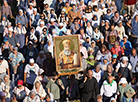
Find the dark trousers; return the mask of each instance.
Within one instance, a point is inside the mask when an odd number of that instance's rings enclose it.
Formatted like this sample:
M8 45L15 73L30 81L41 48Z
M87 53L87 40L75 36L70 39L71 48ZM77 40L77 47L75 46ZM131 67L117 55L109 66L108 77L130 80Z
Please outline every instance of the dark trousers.
M104 94L103 98L103 102L110 102L110 101L112 97L113 96L109 97L106 97Z

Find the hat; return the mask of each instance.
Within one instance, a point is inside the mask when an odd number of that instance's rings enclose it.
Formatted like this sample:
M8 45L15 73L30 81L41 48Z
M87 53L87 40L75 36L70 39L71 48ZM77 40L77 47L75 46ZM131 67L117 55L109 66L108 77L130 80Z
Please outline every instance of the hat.
M116 102L115 98L112 97L110 101L110 102L114 101L112 102Z
M45 23L46 22L42 21L39 23L45 25Z
M14 47L14 50L18 51L18 47Z
M99 68L100 69L101 68L99 64L94 68Z
M54 23L55 19L53 18L52 17L50 21L52 22L53 21Z
M102 22L105 22L105 20L102 20Z
M107 60L108 62L108 58L105 56L101 59L103 60Z
M127 82L126 77L125 79L124 77L120 79L119 83L122 84L126 84Z
M125 15L126 14L126 10L123 10L122 13L122 15Z
M11 27L7 29L9 30L7 31L13 31L12 27Z
M123 23L121 22L123 21L119 20L118 24Z
M23 13L23 10L21 9L18 11Z
M91 42L92 43L96 43L93 39Z
M123 61L128 61L128 57L124 56L120 59Z
M0 55L0 60L3 60L3 55Z
M59 23L59 26L63 26L64 24L63 23Z
M93 60L94 58L92 55L88 57L89 60Z
M34 63L34 59L32 57L29 61L30 63Z
M63 12L65 12L65 9L62 9Z
M71 41L66 39L67 40L63 40L62 42L63 46L70 45L71 43Z
M44 54L44 51L40 51L39 54Z
M43 4L47 4L49 3L45 0L44 0Z
M105 4L100 5L103 7L105 7Z
M37 12L37 8L32 9Z
M129 39L128 38L128 36L126 34L122 37L125 38Z
M117 55L115 54L113 54L112 58L117 58Z
M20 21L18 21L17 24L19 23L22 24L22 22Z
M6 17L5 15L2 15L2 19L3 17L7 18Z
M105 22L108 22L110 24L109 20L105 20Z
M33 45L33 43L34 42L30 41L28 43L29 46L30 44Z
M11 22L9 22L8 21L7 26L11 26Z
M33 6L33 3L29 3L29 5Z
M5 1L7 2L7 0L2 0Z
M23 85L23 80L18 80L17 85Z
M3 39L4 42L8 41L8 39L9 38L5 37Z

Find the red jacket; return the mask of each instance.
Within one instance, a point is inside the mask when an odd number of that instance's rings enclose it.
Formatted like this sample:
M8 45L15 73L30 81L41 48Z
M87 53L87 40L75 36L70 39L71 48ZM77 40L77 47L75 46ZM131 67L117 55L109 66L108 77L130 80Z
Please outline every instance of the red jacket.
M125 4L130 5L132 5L136 4L137 0L125 0Z

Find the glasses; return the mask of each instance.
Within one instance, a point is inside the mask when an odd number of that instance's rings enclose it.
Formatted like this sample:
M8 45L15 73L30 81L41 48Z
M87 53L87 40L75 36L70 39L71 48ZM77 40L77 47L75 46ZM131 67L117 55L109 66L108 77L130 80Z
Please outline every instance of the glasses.
M42 32L47 32L45 31L44 31Z
M16 87L21 87L23 85L19 85Z

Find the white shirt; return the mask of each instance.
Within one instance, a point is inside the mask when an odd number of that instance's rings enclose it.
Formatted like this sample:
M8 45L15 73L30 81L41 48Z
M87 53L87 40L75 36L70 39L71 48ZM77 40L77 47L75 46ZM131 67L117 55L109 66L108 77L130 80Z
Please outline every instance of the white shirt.
M98 6L98 2L99 1L95 0L95 2L89 1L88 4L89 5L93 7L94 5Z
M27 32L24 26L21 28L21 29L17 27L14 28L14 32L18 33L16 34L22 34L20 33L26 34Z
M24 73L27 73L27 78L28 78L30 73L30 69L34 69L36 75L38 75L40 67L39 69L39 66L35 63L34 62L34 66L30 66L30 64L28 64L25 66L25 70Z
M117 88L117 83L115 81L111 84L113 85L109 85L107 81L108 80L105 80L102 85L100 90L100 94L101 96L104 95L108 97L111 97L115 92L116 94Z
M8 62L5 60L3 60L1 64L0 62L0 73L6 73L6 71L9 67Z
M42 27L38 26L36 28L36 32L37 30L40 34L40 35L44 32L42 31L45 26Z
M25 87L22 89L20 89L16 87L14 88L13 92L18 95L21 91L25 90L26 94L29 95L30 91L27 87L23 86Z
M32 9L28 8L27 11L29 14L29 15L33 14L33 7Z
M121 62L122 63L118 63L116 67L118 71L121 66L123 67L126 67L127 65L128 64L124 64ZM129 62L128 67L130 71L132 68L131 64Z
M92 18L93 13L92 12L90 13L85 13L86 18L89 20L93 19Z
M102 71L101 70L97 73L96 74L95 69L91 70L93 71L93 77L95 77L98 83L101 79L102 75Z
M123 26L119 27L120 26L116 26L115 29L118 31L120 39L123 40L123 36L125 35L125 30Z

